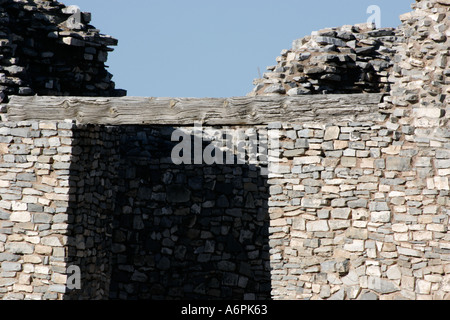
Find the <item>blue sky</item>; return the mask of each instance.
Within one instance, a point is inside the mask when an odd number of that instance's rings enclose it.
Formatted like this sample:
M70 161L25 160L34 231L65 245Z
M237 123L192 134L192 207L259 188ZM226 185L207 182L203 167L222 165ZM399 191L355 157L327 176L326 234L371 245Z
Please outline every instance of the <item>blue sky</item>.
M129 96L188 97L223 97L244 96L253 89L252 80L258 77L258 67L263 73L268 66L277 64L275 60L282 50L291 48L292 40L308 35L313 31L325 28L366 22L370 15L366 12L369 5L378 5L381 9L381 27L396 27L400 24L399 15L411 11L412 0L318 0L312 1L290 0L229 0L225 1L211 0L91 0L61 0L67 5L78 5L82 11L92 13L92 24L102 32L119 39L119 44L109 56L108 63L118 88L127 89Z

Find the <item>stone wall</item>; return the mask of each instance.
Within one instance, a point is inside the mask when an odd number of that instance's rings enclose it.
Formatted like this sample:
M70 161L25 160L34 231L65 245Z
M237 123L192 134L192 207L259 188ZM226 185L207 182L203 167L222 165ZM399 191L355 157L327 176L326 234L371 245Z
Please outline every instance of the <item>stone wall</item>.
M393 45L395 55L389 77L392 89L380 107L380 113L386 116L386 121L359 123L315 123L306 131L297 131L303 127L283 127L289 145L309 146L309 158L298 159L285 157L285 173L274 181L280 208L271 208L271 246L276 248L276 256L272 256L275 266L272 280L273 296L278 299L449 299L450 284L449 268L450 248L448 228L450 207L449 198L449 150L450 146L449 115L448 49L450 45L448 26L449 12L448 1L422 0L413 5L414 11L401 16L402 24L396 31L406 39ZM299 206L298 194L293 198L289 193L290 188L300 190L302 199Z
M270 284L268 199L267 176L262 175L259 166L236 162L228 165L174 165L171 160L171 153L176 143L171 141L172 133L176 128L156 126L113 126L76 125L72 122L39 122L3 123L0 131L1 145L1 162L0 278L0 299L7 299L176 299L197 298L220 299L270 299ZM80 288L71 288L70 266L79 268L81 279Z
M119 128L118 136L120 140L120 159L113 225L112 268L110 299L270 299L270 273L268 235L268 198L267 177L261 174L261 168L247 164L205 164L189 164L175 165L170 156L176 143L171 141L172 134L177 128L169 127L125 126ZM205 148L209 144L208 139L203 142Z
M438 149L439 156L415 157L420 149L420 145L405 144L406 134L397 135L383 123L370 122L360 123L344 122L330 124L284 125L281 131L285 138L279 174L271 177L268 181L271 193L269 204L271 219L270 235L273 298L278 299L436 299L449 298L450 240L448 231L450 207L448 174L433 177L437 171L447 172L449 167L448 149Z
M261 96L285 95L294 96L312 94L346 93L350 94L366 92L370 93L379 92L389 92L391 83L389 79L394 62L393 58L396 52L395 47L405 40L401 29L388 28L378 29L372 25L360 24L355 26L349 25L336 28L331 28L314 31L311 35L294 41L291 49L283 50L280 56L276 58L277 65L267 67L267 72L263 74L263 78L254 80L255 87L249 96Z
M111 254L112 214L114 210L117 186L117 175L120 157L117 148L116 129L109 127L86 125L73 125L73 131L71 161L69 169L70 175L70 195L67 212L68 222L68 227L67 253L66 258L68 266L77 266L81 272L81 290L68 290L63 299L103 299L108 296L111 276Z
M72 120L7 121L0 123L0 299L230 299L411 299L450 299L450 235L449 230L450 200L449 61L449 2L445 0L419 0L414 12L401 16L403 23L399 30L406 38L404 42L397 43L388 81L393 87L376 111L353 104L354 114L349 113L347 100L323 95L314 100L298 98L251 98L231 100L165 100L131 101L133 106L155 104L150 121L147 113L136 121L130 112L128 100L45 100L56 115L70 114ZM171 152L176 144L170 137L178 129L190 132L189 121L200 117L203 124L213 121L218 127L207 126L206 148L226 129L216 121L229 115L231 110L236 125L230 129L245 129L249 136L266 137L256 154L260 162L249 156L242 162L175 165ZM2 119L22 117L37 113L23 101L9 109ZM72 287L70 269L73 265L81 271L81 290ZM116 125L82 124L73 119L85 120L90 118L102 122L115 121ZM173 111L185 116L177 126ZM303 108L299 103L324 106ZM192 103L210 107L193 109ZM42 100L35 99L36 107L42 108ZM372 100L355 95L359 102ZM264 123L265 115L276 122ZM127 125L120 125L120 119L127 121ZM232 160L240 155L231 153Z
M65 122L37 122L1 123L0 128L1 153L0 172L1 189L0 204L0 295L2 299L95 299L104 298L109 293L111 232L112 212L114 208L114 190L113 179L116 175L117 157L114 146L107 142L112 140L108 129L92 126L77 126L71 121ZM71 266L75 266L81 269L81 290L70 291L68 286Z
M127 94L124 90L117 90L105 63L112 46L117 45L118 41L110 36L101 34L94 26L90 25L91 13L82 12L75 6L67 6L55 0L37 0L31 1L9 0L0 0L0 102L6 102L9 95L40 95L65 96L69 95L78 96L122 96Z
M422 142L408 142L416 137L408 132L396 134L389 119L381 113L372 120L328 122L278 123L253 128L239 127L268 137L268 158L273 165L268 176L263 173L267 166L247 161L243 164L175 165L170 158L175 145L170 136L177 128L166 126L118 126L78 125L72 122L8 122L1 126L1 235L0 239L1 279L0 287L2 299L180 299L187 298L230 299L445 299L450 293L449 182L448 142L443 143L432 156L423 156ZM81 290L69 290L69 266L78 266L81 272Z
M51 123L21 122L19 123L0 123L0 146L1 150L0 175L1 192L0 203L0 295L1 299L61 299L66 291L67 248L68 242L68 212L70 192L70 172L72 149L72 122Z

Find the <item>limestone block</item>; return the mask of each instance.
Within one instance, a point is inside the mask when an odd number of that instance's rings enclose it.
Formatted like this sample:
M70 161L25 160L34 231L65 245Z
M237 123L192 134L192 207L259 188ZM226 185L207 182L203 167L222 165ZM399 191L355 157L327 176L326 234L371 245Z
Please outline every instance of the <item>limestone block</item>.
M301 165L314 164L321 163L322 159L321 157L317 156L305 156L307 157L302 157L294 158L294 160L293 164L296 165Z
M371 212L371 222L380 223L387 223L391 221L391 212L389 211L382 211L378 212Z
M351 209L349 208L339 208L331 210L331 217L334 219L345 219L343 220L349 219L351 213Z
M414 115L419 118L421 117L438 118L442 118L445 113L443 109L435 108L431 108L427 107L429 108L417 108L413 109Z
M48 236L50 237L45 237L41 239L41 241L42 245L52 247L62 247L63 245L61 241L58 237L54 236Z
M323 204L323 203L322 199L308 198L303 198L301 202L301 206L305 208L320 208Z
M363 240L358 240L354 239L356 240L352 240L352 243L348 243L344 245L344 250L346 250L352 252L363 252L365 249L365 241Z
M323 220L319 221L310 221L306 223L306 230L309 232L325 232L330 230L329 226L327 221Z
M401 255L416 257L421 257L422 255L422 253L420 251L413 249L401 247L398 247L398 253Z
M3 272L14 272L21 271L22 269L22 264L18 262L8 262L6 261L1 263L1 268Z
M334 142L334 150L340 150L345 149L347 148L349 143L348 141L336 140Z
M326 141L333 140L337 140L339 137L340 132L340 128L337 126L333 126L328 128L327 128L325 132L324 139Z
M387 271L386 272L387 277L391 280L397 280L401 279L402 276L400 268L396 265L389 267Z
M431 282L423 280L417 280L416 287L416 291L418 294L422 294L427 295L431 293Z
M387 294L399 291L400 290L397 285L396 285L391 281L383 279L376 277L370 276L368 279L368 288L380 294Z
M449 178L447 177L435 177L434 180L434 188L438 190L450 190Z
M34 251L34 245L28 244L29 243L15 242L11 242L13 243L8 243L5 245L5 249L11 253L16 254L32 254Z
M28 212L18 211L20 212L13 212L10 217L10 220L14 222L30 222L31 220L31 214ZM26 204L25 205L26 207Z
M391 171L407 171L411 169L411 158L403 157L387 157L386 162L386 170Z
M341 165L345 167L356 167L357 161L357 157L345 156L341 158Z

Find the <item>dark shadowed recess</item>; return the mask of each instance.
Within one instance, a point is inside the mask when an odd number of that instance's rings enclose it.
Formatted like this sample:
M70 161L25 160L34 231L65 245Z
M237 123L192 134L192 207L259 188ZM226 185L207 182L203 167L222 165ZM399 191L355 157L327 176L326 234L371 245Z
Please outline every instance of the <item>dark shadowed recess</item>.
M174 127L142 126L121 126L109 127L88 125L75 128L74 160L70 170L71 180L71 196L68 263L81 267L82 281L81 290L69 290L66 299L156 300L227 299L237 300L248 299L269 300L271 291L270 278L268 192L267 180L258 166L233 164L217 165L174 165L171 159L171 153L177 142L170 141Z

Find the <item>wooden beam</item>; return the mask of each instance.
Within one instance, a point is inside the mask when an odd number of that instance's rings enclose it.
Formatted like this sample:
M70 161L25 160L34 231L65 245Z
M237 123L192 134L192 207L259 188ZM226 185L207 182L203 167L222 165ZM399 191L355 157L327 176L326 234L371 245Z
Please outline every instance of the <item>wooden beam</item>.
M295 97L268 97L264 96L250 97L216 98L160 98L130 97L108 98L33 96L35 97L12 96L7 107L7 118L11 121L46 120L62 121L68 119L76 120L82 124L124 125L191 125L198 121L206 125L261 125L277 122L300 123L310 121L340 121L344 120L355 121L360 117L366 118L378 114L378 105L382 99L382 94L353 94L351 95L311 95Z

